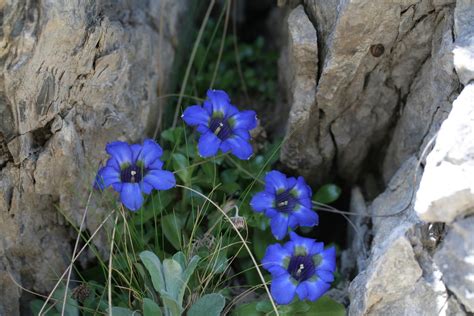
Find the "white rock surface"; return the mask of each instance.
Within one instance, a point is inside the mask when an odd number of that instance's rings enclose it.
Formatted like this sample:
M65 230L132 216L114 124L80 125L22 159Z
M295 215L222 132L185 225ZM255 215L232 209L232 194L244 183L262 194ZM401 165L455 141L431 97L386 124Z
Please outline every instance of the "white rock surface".
M462 92L453 104L453 108L447 119L443 123L438 133L435 146L427 158L425 170L416 198L415 209L422 220L433 222L452 222L456 217L474 212L474 84L470 84L464 88Z

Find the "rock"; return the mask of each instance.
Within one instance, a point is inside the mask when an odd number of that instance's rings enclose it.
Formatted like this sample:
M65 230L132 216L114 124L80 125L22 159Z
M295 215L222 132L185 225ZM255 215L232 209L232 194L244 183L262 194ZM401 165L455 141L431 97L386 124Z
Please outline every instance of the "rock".
M313 105L314 99L316 92L316 79L318 64L317 34L311 22L307 16L302 5L300 5L291 12L288 17L288 32L289 36L287 52L283 63L280 59L280 64L285 63L287 78L286 82L289 87L287 98L292 105L288 120L288 127L285 145L282 150L282 157L292 155L296 152L304 151L307 147L307 142L315 138L313 137L308 139L305 136L307 128L303 125L309 122L310 109ZM288 158L287 160L291 165L295 166L299 163ZM301 156L309 154L305 152Z
M421 92L431 88L424 77L436 77L440 75L453 81L432 95L435 106L427 101L424 106L426 112L449 105L443 98L451 93L454 80L449 50L452 44L448 36L451 32L453 11L448 4L434 7L429 0L417 1L332 1L304 1L314 25L318 28L318 41L326 46L319 47L320 68L317 77L317 92L308 112L295 119L299 125L289 124L281 158L286 165L305 176L323 181L334 171L346 181L356 180L370 150L383 155L384 147L380 145L390 134L399 113L409 99L411 109L419 96L410 96L413 84ZM412 154L413 144L402 145L403 157L394 159L387 173L387 180L406 158ZM290 135L299 129L306 142L304 148L295 144L299 141ZM417 129L432 131L430 119L433 114L423 118L427 122ZM438 110L439 117L434 120L442 120L442 110ZM428 65L422 66L427 63L433 64L430 70ZM432 83L437 85L445 79Z
M451 108L452 102L457 95L457 90L459 86L459 82L454 71L452 51L453 47L452 28L453 21L451 8L446 8L437 15L438 22L434 31L430 56L425 60L418 74L414 79L410 87L406 102L400 110L401 115L397 122L386 153L383 165L384 182L388 183L393 174L406 159L416 153L421 154L426 145L439 129L441 123L447 116Z
M432 259L431 252L436 246L439 239L435 238L434 245L431 240L434 235L429 226L420 222L413 209L412 202L413 192L416 188L413 174L416 170L416 159L412 157L405 162L391 180L386 191L377 197L370 206L370 212L373 216L372 221L373 227L372 231L373 237L370 256L366 261L366 266L351 283L349 287L350 300L349 315L438 315L441 311L448 315L464 315L463 310L455 297L449 295L442 279L442 274Z
M474 84L467 85L453 104L453 108L447 119L443 123L438 133L435 146L427 158L425 170L416 198L415 210L422 220L433 222L451 222L457 217L465 214L474 212L474 104Z
M470 81L474 80L474 0L457 0L454 16L454 30L456 39L455 43L455 47L453 51L454 55L454 64L458 75L461 82L466 86Z
M0 315L18 315L20 291L10 278L9 273L24 287L42 293L49 291L70 260L70 242L77 237L57 208L76 226L80 221L93 179L101 160L105 159L104 147L107 142L117 139L136 142L153 132L160 117L158 91L165 92L175 57L188 1L140 1L122 0L112 3L105 1L11 1L0 4L3 15L3 29L0 35L0 64L4 70L0 80L0 212ZM88 211L95 214L87 222L85 230L94 231L106 211L96 206L97 202L93 200ZM99 236L94 241L100 250L104 246L105 238Z
M435 252L434 260L443 274L443 280L451 292L455 293L460 302L464 305L469 312L474 312L474 239L473 235L474 229L474 216L455 221L443 241L441 247Z

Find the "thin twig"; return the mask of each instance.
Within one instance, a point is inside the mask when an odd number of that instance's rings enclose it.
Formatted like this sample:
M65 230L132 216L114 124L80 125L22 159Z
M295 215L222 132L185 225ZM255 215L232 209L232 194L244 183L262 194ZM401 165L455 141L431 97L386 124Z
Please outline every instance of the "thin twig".
M110 316L114 316L112 314L112 277L113 259L113 255L114 241L116 228L119 216L117 215L116 214L115 222L112 233L111 243L110 250L108 268L108 294L109 314Z
M88 198L83 216L79 227L78 234L73 251L71 258L75 256L79 242L81 234L82 229L85 222L86 217L88 210L88 208L92 194L92 190L88 197ZM65 287L63 302L62 304L61 315L64 315L66 303L69 284L72 271L72 268L69 268Z

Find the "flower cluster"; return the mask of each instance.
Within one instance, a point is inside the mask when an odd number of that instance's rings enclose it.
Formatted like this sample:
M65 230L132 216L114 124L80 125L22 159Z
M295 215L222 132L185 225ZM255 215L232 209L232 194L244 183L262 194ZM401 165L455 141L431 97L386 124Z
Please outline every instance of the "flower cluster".
M102 190L106 187L111 186L119 193L121 202L129 209L133 211L137 210L142 206L144 201L143 194L150 194L153 189L160 190L168 190L176 185L174 174L170 171L162 170L163 163L160 159L163 153L162 148L154 141L150 139L146 139L142 145L137 144L129 145L128 143L119 141L112 142L106 145L106 151L110 156L105 166L98 171L95 182L95 187Z
M334 279L334 272L336 267L335 256L335 247L324 249L324 244L309 238L305 238L298 236L295 232L290 232L290 240L283 245L275 244L269 246L262 261L263 267L270 272L272 276L271 293L275 300L279 304L289 304L293 299L296 293L301 300L307 299L311 301L315 301L320 297L330 288L330 284Z
M230 152L240 159L244 160L250 158L253 152L251 144L249 143L250 137L249 131L253 129L257 126L256 113L250 110L240 111L230 103L230 98L224 91L218 90L208 90L207 95L208 99L204 101L203 106L197 105L188 107L184 112L182 118L188 125L197 127L197 131L201 134L198 144L198 152L203 157L210 157L216 155L219 149L223 152Z
M319 221L318 215L312 208L312 191L303 178L288 177L278 171L273 170L266 174L264 190L254 195L250 203L253 211L265 214L270 220L271 231L277 240L283 240L290 229L290 240L284 244L269 244L262 262L264 268L272 274L271 292L277 304L289 304L297 294L300 299L316 300L328 290L334 278L335 264L335 248L324 249L324 244L313 239L300 237L292 231L301 226L310 227L318 225ZM110 157L105 166L98 171L95 182L95 187L102 190L110 186L120 194L120 199L124 206L133 211L140 209L144 202L144 195L150 194L154 190L168 190L176 185L174 173L162 169L163 163L161 159L164 150L154 141L147 138L142 145L117 141L107 144L106 150ZM240 111L230 103L230 97L222 90L208 90L206 99L202 105L194 105L186 108L182 116L186 124L195 127L200 136L197 147L201 157L212 157L220 150L225 153L230 152L241 160L249 159L253 153L250 141L250 131L257 126L255 111Z
M265 180L265 190L256 194L252 199L250 203L251 207L257 212L262 212L271 219L270 224L272 232L276 239L280 240L284 238L288 232L288 228L295 229L299 226L313 226L318 225L318 216L312 209L312 189L307 185L302 177L295 178L291 177L287 178L285 175L278 171L273 170L267 173Z
M327 291L334 278L335 264L335 248L324 249L324 244L313 239L300 237L290 230L290 241L283 245L275 244L269 246L262 261L263 267L271 273L273 279L271 285L271 292L277 304L289 304L293 299L296 293L301 300L307 299L314 302ZM250 203L255 212L264 213L270 220L271 231L277 240L282 240L287 234L289 229L294 230L299 226L312 227L319 224L319 217L312 209L312 191L302 177L286 177L283 173L274 170L267 173L265 180L265 186L264 191L255 194Z

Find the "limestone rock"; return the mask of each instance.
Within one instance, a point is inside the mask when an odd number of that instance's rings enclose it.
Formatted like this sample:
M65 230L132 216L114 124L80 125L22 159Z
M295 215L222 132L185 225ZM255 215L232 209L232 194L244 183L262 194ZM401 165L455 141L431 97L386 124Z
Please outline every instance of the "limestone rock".
M453 223L452 227L445 237L441 246L434 256L434 260L443 274L443 280L448 288L455 294L463 305L467 308L469 312L474 312L474 238L473 234L474 230L474 216L464 219L460 219Z
M461 82L466 86L470 81L474 80L474 0L457 0L454 17L455 21L454 28L456 38L454 52L454 63L456 70Z
M421 223L413 210L412 201L412 194L416 187L413 173L416 169L416 159L412 157L406 161L391 180L386 191L377 197L370 207L373 226L373 236L370 255L366 262L366 266L351 283L349 288L350 300L349 315L437 315L441 312L447 315L464 315L462 308L455 298L450 296L443 282L442 274L433 261L430 253L432 249L436 248L437 238L431 243L434 234L429 225Z
M319 41L324 43L325 47L318 49L322 60L317 78L317 91L308 114L302 115L298 121L298 126L289 124L281 157L283 162L300 173L321 180L334 170L344 179L351 181L355 180L369 151L381 152L380 143L388 136L400 110L410 96L410 89L416 79L420 90L433 88L422 88L425 80L420 73L435 77L440 73L451 82L433 95L436 107L448 106L449 102L444 102L444 97L452 93L452 71L449 51L451 43L448 37L452 28L452 18L453 12L448 3L432 5L431 1L331 1L305 1L307 10L318 29ZM304 150L295 145L290 134L299 127L306 142ZM396 159L390 168L392 174L411 153L413 144L408 145L401 160ZM420 129L431 131L429 118ZM433 69L422 69L425 63L433 63ZM431 103L425 102L426 111L431 111ZM417 97L413 96L410 102L415 104ZM438 86L444 79L432 84Z
M314 138L307 138L305 134L309 128L304 126L309 122L310 109L313 105L314 99L316 92L316 79L318 64L317 34L302 5L300 5L291 12L288 17L288 30L289 38L285 61L280 60L280 64L285 63L287 76L288 94L287 98L292 105L288 120L288 128L286 140L287 146L283 148L283 156L297 152L304 151L300 156L306 155L307 142ZM291 165L297 166L298 162L289 159Z
M425 170L417 195L415 208L419 216L425 221L438 222L451 222L457 217L463 214L474 212L474 109L474 84L469 84L465 88L453 104L453 108L447 119L443 123L439 131L434 148L427 158Z
M188 5L188 0L140 1L125 0L115 1L16 1L0 2L3 26L0 36L0 61L3 71L0 80L0 315L18 315L21 292L10 278L10 273L23 287L40 292L47 292L70 260L70 241L75 237L59 209L74 225L78 225L97 168L106 155L104 149L106 142L119 139L136 142L155 129L158 118L158 91L165 91L178 44L180 27ZM87 221L86 230L94 231L104 210L92 206L89 211L95 215ZM99 237L94 241L100 247L104 240Z

